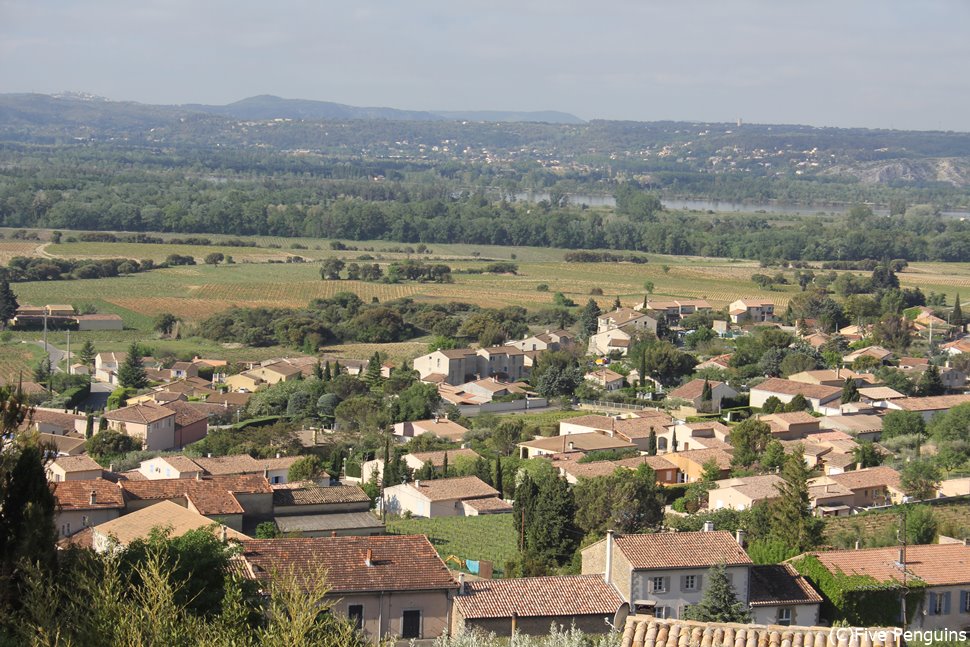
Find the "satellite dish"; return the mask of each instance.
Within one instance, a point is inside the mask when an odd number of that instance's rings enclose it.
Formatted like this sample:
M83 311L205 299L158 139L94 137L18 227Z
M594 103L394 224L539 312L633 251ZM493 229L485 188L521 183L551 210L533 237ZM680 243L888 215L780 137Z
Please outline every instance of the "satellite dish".
M629 603L623 603L614 614L612 626L617 630L621 630L625 623L630 611L630 607Z

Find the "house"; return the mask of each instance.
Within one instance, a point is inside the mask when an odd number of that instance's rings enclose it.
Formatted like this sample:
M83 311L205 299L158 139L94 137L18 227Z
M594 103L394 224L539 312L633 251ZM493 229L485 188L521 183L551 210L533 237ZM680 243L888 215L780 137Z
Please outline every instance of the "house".
M407 512L419 517L468 516L464 503L474 499L497 499L500 495L499 491L473 476L427 480L421 480L385 488L383 498L386 511L393 514L403 514Z
M208 476L262 475L270 484L284 484L288 482L289 468L303 457L299 456L282 456L278 454L275 458L257 459L246 454L217 457L200 457L192 459Z
M177 538L193 530L208 529L215 535L224 541L228 539L237 541L249 538L240 532L214 522L210 519L171 501L165 500L93 527L91 541L93 550L102 553L126 547L134 541L147 538L154 529L165 529L169 538Z
M623 603L616 590L599 575L569 575L565 576L531 577L507 579L486 579L470 582L461 582L454 604L451 633L476 630L501 636L511 636L514 630L527 635L548 635L553 623L564 630L574 627L588 634L607 633L618 609Z
M780 413L762 415L759 419L771 428L772 437L781 440L799 440L809 435L820 431L820 419L813 416L803 411L798 412Z
M721 408L721 403L724 398L731 399L738 397L739 393L725 383L716 380L694 379L681 386L674 389L667 394L668 398L688 400L694 408L699 410L703 407L708 406L712 412L719 412ZM711 397L706 405L702 399L705 384L709 385L711 392Z
M440 382L456 386L474 378L478 371L478 355L473 349L446 349L437 350L414 359L413 364L414 370L418 371L421 380ZM444 376L438 379L431 376Z
M28 422L30 428L40 433L45 434L69 436L84 436L87 425L87 419L85 415L74 414L63 410L40 407L34 407L28 420L25 420L25 426ZM24 431L28 428L24 426Z
M699 312L704 312L708 313L712 311L712 306L704 299L688 300L684 299L662 300L649 299L633 308L638 311L651 311L662 314L672 323L677 323L686 316Z
M833 484L851 491L853 495L851 505L856 508L866 508L879 505L888 505L902 502L905 495L900 484L900 476L897 471L887 466L878 466L869 468L813 478L808 481L810 486Z
M501 382L493 376L461 384L458 388L463 392L483 402L489 402L498 397L502 397L514 394L525 396L527 392L528 385L520 382L515 383Z
M116 487L123 491L125 512L130 513L163 500L169 500L222 524L241 532L244 521L255 521L273 516L273 490L265 478L255 475L241 475L187 479L127 480L120 481Z
M116 314L89 314L87 315L79 315L75 317L79 331L122 331L124 328L124 323L122 317Z
M847 364L851 364L861 357L870 357L876 359L880 364L884 364L893 357L893 352L882 347L874 345L863 348L843 356L843 362Z
M878 386L876 387L867 387L858 389L859 397L859 401L864 403L871 404L899 399L908 397L906 395L886 386Z
M743 645L754 647L792 647L797 645L805 647L821 647L843 645L856 645L870 647L901 647L901 643L892 629L878 628L800 626L789 623L782 624L778 622L768 624L707 622L700 622L681 620L663 620L647 615L632 615L627 618L622 640L621 647L679 647L701 645L705 647L736 647ZM786 587L781 593L793 592L795 587ZM758 610L754 609L755 616L759 618Z
M665 432L675 424L674 420L662 411L645 409L621 418L608 416L590 415L560 420L559 435L586 434L593 432L632 444L638 451L645 452L649 451L649 439L652 431L656 436L659 448Z
M678 423L673 429L677 434L679 441L679 448L685 450L692 448L691 441L697 441L703 439L712 439L727 443L730 436L731 428L717 420L708 420L704 421L687 423ZM668 450L669 444L663 450Z
M967 380L967 375L964 371L947 366L937 367L943 384L947 389L954 390L963 388L966 384ZM918 382L929 367L928 363L909 367L901 370L914 382Z
M742 298L729 304L729 314L731 322L736 324L748 322L769 322L774 320L774 302L750 298Z
M548 350L552 351L559 350L572 344L574 340L574 334L564 330L547 331L546 332L528 337L518 341L509 342L508 346L513 346L523 351L544 351Z
M733 478L716 481L716 488L708 491L708 509L715 509L728 508L738 510L750 509L754 504L762 502L769 502L780 497L780 486L785 482L781 477L773 474L769 475Z
M175 412L173 446L180 449L190 444L198 441L206 437L208 429L208 420L209 414L207 410L208 405L203 403L191 402L176 399L165 403L164 408Z
M687 606L701 602L708 568L722 562L740 600L747 601L749 591L749 571L752 561L731 533L722 531L660 533L636 535L620 535L608 530L607 537L582 550L582 575L601 575L615 588L623 600L638 610L647 610L659 618L680 618Z
M614 353L624 357L628 354L629 348L635 332L632 327L626 327L622 328L613 328L594 334L589 337L587 348L587 353L591 355L606 356Z
M168 479L176 479L183 478L194 479L202 476L206 473L196 462L186 456L159 456L141 462L137 471L147 480Z
M614 391L623 388L625 381L624 376L604 367L585 374L584 379L607 391Z
M122 514L125 508L125 502L122 490L116 484L101 478L89 480L71 480L52 483L52 491L56 502L55 517L55 525L61 537L68 537L86 528L106 522L116 518Z
M298 533L305 537L360 535L365 536L384 534L385 528L380 519L370 511L371 499L358 485L340 485L328 487L314 486L296 486L289 484L274 487L273 499L274 511L274 520L278 529L285 533Z
M594 431L595 432L579 433L548 437L539 437L531 441L518 443L520 458L527 459L559 453L575 452L586 453L603 450L636 450L637 446L633 443L620 437L614 437Z
M429 433L440 438L454 442L461 442L469 430L461 425L450 420L446 417L435 417L435 419L396 423L393 428L392 433L402 439L407 439Z
M656 334L658 320L655 313L650 314L637 311L633 309L621 307L612 312L606 313L598 317L597 326L597 334L610 330L631 326L633 330L641 332L646 331Z
M811 384L842 388L847 379L851 379L858 387L869 386L877 381L874 375L865 373L858 373L845 369L826 369L805 371L789 375L787 380Z
M127 353L123 352L101 352L96 355L95 360L95 379L101 381L113 384L117 383L117 372L127 357Z
M831 340L831 336L827 334L819 332L812 333L801 338L804 342L817 349L823 346Z
M870 414L854 414L850 415L828 416L819 419L821 428L839 430L850 435L858 441L877 441L881 435L883 421L881 416Z
M244 372L228 376L221 381L230 389L237 392L250 393L257 391L265 382L255 374L251 374L248 370Z
M970 352L970 336L968 336L943 344L942 347L948 354L952 356Z
M662 456L678 467L681 483L690 483L702 479L704 474L704 465L713 460L717 464L720 470L720 477L725 478L730 474L732 454L730 449L695 449L683 451L674 451L666 453Z
M763 407L766 400L773 396L785 404L789 403L796 395L801 394L808 402L813 410L825 413L829 409L835 408L834 413L838 413L838 407L842 392L842 388L809 384L778 378L769 378L750 389L750 406L757 408Z
M263 584L277 572L305 579L312 587L325 576L328 589L327 599L334 604L330 612L350 619L372 641L389 635L407 639L434 638L449 632L451 607L458 587L446 566L425 536L387 535L371 537L326 537L291 539L244 540L238 562L241 572L247 578Z
M178 446L176 442L175 424L176 412L154 402L149 402L125 407L105 413L103 417L107 420L110 429L126 434L140 441L143 449L149 451L174 449Z
M53 452L58 456L78 456L85 453L86 438L70 435L72 436L40 433L38 439L42 446L53 449Z
M710 358L700 363L695 366L695 371L699 371L708 368L713 368L721 370L725 370L730 367L729 362L732 355L733 354L730 353L724 354Z
M102 467L87 455L78 455L76 456L60 456L46 466L48 480L56 482L64 481L87 480L102 478Z
M191 362L183 362L175 362L169 369L172 380L182 379L192 377L198 377L198 365Z
M642 465L646 465L654 471L656 482L663 485L675 485L679 483L677 466L660 456L641 455L634 457L612 461L607 460L584 463L580 463L576 454L554 454L547 457L566 479L569 484L577 484L581 478L594 478L611 475L618 469L636 470Z
M901 589L906 586L923 588L923 595L907 597L908 603L917 605L911 614L908 628L912 630L933 631L948 629L953 630L970 626L970 547L962 543L947 544L910 545L903 548L895 547L854 550L839 550L807 553L809 563L816 561L831 574L859 576L859 588L847 592L847 599L858 599L865 596L865 589L872 589L874 585L889 586Z
M927 422L937 413L944 412L954 407L970 402L970 394L961 394L957 395L950 395L902 398L878 403L876 405L884 409L889 409L919 412Z
M475 363L477 375L481 378L495 377L505 380L514 381L526 379L529 373L525 365L525 354L523 350L513 346L497 346L493 347L477 349Z
M250 376L256 378L269 385L274 385L281 382L286 382L302 378L302 370L300 366L296 366L289 362L285 361L277 361L277 362L253 368L246 372Z
M816 516L847 516L852 513L855 496L852 490L824 478L815 483L809 482L808 487L809 501Z
M819 612L823 598L801 574L791 564L760 564L750 567L750 589L748 603L751 610L753 623L766 625L797 626L816 626L819 622Z

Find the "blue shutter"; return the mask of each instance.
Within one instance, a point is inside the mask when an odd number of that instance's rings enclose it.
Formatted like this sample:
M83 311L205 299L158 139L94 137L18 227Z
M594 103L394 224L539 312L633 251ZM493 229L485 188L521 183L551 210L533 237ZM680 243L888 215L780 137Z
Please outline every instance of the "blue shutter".
M936 600L937 594L934 592L929 592L928 599L928 604L927 615L936 615Z
M947 592L943 594L943 605L942 614L946 615L950 614L950 608L951 592Z

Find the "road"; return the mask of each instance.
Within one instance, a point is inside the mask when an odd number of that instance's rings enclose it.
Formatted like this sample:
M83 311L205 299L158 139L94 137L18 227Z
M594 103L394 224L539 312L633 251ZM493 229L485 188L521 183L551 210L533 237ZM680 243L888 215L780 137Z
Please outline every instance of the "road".
M80 408L87 410L100 410L106 407L108 397L115 387L109 384L92 380L91 385L91 394L82 404ZM54 371L61 371L60 362L67 358L67 352L48 343L47 348L52 367ZM43 341L35 341L34 344L44 348ZM74 357L76 353L71 352L71 356Z
M53 371L60 371L60 362L67 358L67 352L56 347L49 343L47 345L48 353ZM30 343L32 343L43 348L44 346L44 341L35 341ZM75 353L71 353L72 358Z

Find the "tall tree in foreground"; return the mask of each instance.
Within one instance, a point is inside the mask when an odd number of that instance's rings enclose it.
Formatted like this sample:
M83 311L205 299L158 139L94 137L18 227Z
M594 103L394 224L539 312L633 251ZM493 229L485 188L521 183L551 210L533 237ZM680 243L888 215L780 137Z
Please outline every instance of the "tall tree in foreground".
M733 586L727 575L724 562L711 567L706 574L703 597L698 604L687 607L683 615L685 619L704 622L720 622L747 623L751 621L750 611L738 598Z
M92 341L88 338L83 344L78 354L78 358L82 364L88 367L93 367L96 357L96 350Z
M138 344L133 342L129 347L127 354L123 363L119 368L118 373L118 379L121 386L134 389L144 388L148 382L145 370L142 363L141 349L139 348Z
M591 336L596 333L598 326L598 319L601 314L601 310L595 300L590 298L580 315L579 326L580 338L587 339Z
M5 329L7 322L15 316L16 312L19 307L19 303L15 294L11 289L7 280L2 280L0 283L0 330Z
M803 448L800 444L794 447L792 453L786 459L781 475L784 482L777 486L780 497L772 503L771 538L783 543L795 554L809 550L820 543L824 524L812 514L807 483L810 472L805 462Z

